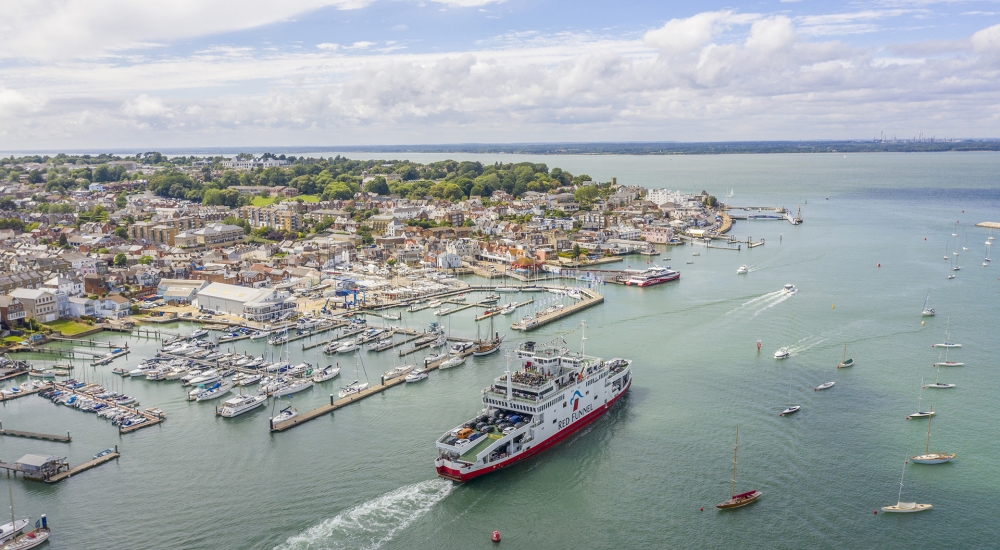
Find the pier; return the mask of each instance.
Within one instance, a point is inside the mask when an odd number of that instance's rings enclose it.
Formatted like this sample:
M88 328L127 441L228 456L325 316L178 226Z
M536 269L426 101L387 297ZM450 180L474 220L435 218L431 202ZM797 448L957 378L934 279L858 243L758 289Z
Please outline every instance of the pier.
M405 376L400 376L389 380L383 380L379 383L371 386L360 392L341 399L335 399L335 394L331 394L329 403L305 412L285 421L271 424L270 432L281 432L328 414L352 403L360 401L368 397L381 393L390 388L405 383ZM429 364L423 367L425 371L429 372L438 368L446 358ZM471 350L462 355L466 357L472 355Z
M107 364L119 358L129 354L129 350L126 348L117 352L105 355L102 358L92 362L90 366L98 366Z
M580 292L588 296L574 304L565 307L554 312L537 316L531 320L514 323L510 326L513 330L528 331L534 330L540 327L573 314L577 312L603 302L605 297L592 290L580 288Z
M62 481L85 471L107 463L120 457L117 446L115 445L115 450L109 454L96 458L65 471L52 476L45 480L48 483L56 483Z
M45 385L35 388L28 390L21 390L17 393L8 395L0 394L0 402L3 402L15 399L29 395L32 395L51 388L53 383L49 382L46 382Z
M499 309L490 313L485 313L484 315L475 317L475 321L478 322L487 319L487 318L502 314L502 307L498 306ZM534 302L534 299L530 299L530 300L516 304L515 310L526 305L528 305Z
M39 433L16 430L2 429L2 422L0 422L0 435L17 437L40 440L60 442L70 443L72 439L69 432L67 431L65 436L61 435Z

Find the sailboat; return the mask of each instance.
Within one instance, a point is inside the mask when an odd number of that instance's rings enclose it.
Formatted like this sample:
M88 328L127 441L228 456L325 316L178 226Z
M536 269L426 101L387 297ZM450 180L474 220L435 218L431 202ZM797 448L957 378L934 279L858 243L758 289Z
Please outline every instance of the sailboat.
M991 261L989 254L990 248L990 243L988 240L986 243L986 255L984 259L983 266L986 267Z
M937 344L933 344L932 347L954 348L958 348L962 347L962 344L955 343L949 342L949 334L948 327L950 324L950 317L946 326L946 337L944 343Z
M10 497L10 507L12 522L8 525L12 526L11 531L5 532L1 540L5 543L2 545L3 550L28 550L41 545L49 538L50 534L46 517L43 513L40 520L35 524L36 528L28 533L18 534L30 520L27 519L21 520L25 525L17 526L17 522L14 517L12 489L8 486Z
M934 389L944 389L953 388L957 385L953 384L941 383L939 382L940 372L940 367L938 367L938 372L936 380L934 384L929 384L922 387Z
M489 334L493 336L486 340L482 339L479 333L479 328L477 325L477 338L473 346L473 355L478 357L488 355L498 351L503 340L503 337L499 335L499 333L494 331L493 321L493 317L490 317L490 329Z
M922 311L921 316L933 316L937 314L934 308L928 308L929 300L929 291L925 298L925 302Z
M908 460L904 460L903 472L901 475L900 488L897 500L897 504L893 506L886 506L881 508L882 511L888 513L903 513L918 512L928 510L932 508L932 504L920 504L913 502L901 502L901 495L905 474L905 468Z
M778 415L782 417L788 414L792 414L799 411L802 407L799 405L791 405L791 383L792 381L790 376L789 385L789 406Z
M938 464L950 461L956 458L957 455L953 453L929 453L929 444L931 425L931 420L929 417L928 421L927 436L924 454L910 457L910 459L916 463L923 464Z
M736 436L736 443L734 446L733 475L731 481L731 497L726 501L716 505L717 509L729 509L741 507L756 501L763 493L758 490L753 490L738 494L735 493L735 489L737 466L738 440L738 427L737 425Z
M931 407L931 411L924 411L920 410L922 401L923 378L921 380L921 387L920 391L918 395L918 412L907 416L906 419L908 420L912 418L923 418L925 417L930 418L936 414Z
M945 254L943 258L943 259L947 261L948 260L951 258L948 255L948 242L946 239Z
M845 368L852 367L856 364L853 358L846 358L846 348L847 344L845 343L844 347L844 351L843 360L837 366L837 368Z
M948 361L948 351L949 347L945 347L945 354L944 361L940 361L932 364L932 366L939 367L943 366L948 367L955 367L964 366L964 362Z
M734 188L731 188L731 189L728 195L728 198L730 198L734 197Z
M360 352L357 352L356 357L356 380L347 386L342 388L338 393L338 397L343 398L357 394L369 387L367 380L365 383L360 383L358 379L359 374L358 370L358 366L360 359Z

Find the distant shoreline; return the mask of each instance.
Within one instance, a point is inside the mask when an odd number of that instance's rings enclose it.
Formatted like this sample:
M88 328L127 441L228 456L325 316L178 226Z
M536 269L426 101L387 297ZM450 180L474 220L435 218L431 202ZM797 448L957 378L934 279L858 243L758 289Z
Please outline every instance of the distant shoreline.
M290 155L312 155L320 153L452 154L573 155L641 155L658 156L681 155L756 154L774 154L807 153L811 154L945 152L1000 152L1000 139L966 139L946 141L778 141L704 142L631 142L470 144L320 146L280 146L171 147L167 148L145 147L49 150L33 150L0 152L0 156L54 155L59 153L74 154L93 154L108 153L120 155L132 155L154 150L170 156L184 155L207 156L232 155L241 152L267 152Z

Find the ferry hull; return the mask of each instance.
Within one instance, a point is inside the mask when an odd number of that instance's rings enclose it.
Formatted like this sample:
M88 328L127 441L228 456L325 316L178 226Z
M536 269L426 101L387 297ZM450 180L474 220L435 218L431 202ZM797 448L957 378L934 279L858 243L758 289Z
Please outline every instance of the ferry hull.
M533 456L555 445L600 417L606 412L623 396L627 393L631 385L631 378L622 391L604 406L600 407L539 444L515 456L488 466L483 466L473 469L458 470L442 465L436 467L437 472L440 477L458 482L465 482L488 473L510 466Z
M666 276L648 279L640 281L627 280L625 284L627 286L631 286L646 287L679 279L681 273L677 273Z

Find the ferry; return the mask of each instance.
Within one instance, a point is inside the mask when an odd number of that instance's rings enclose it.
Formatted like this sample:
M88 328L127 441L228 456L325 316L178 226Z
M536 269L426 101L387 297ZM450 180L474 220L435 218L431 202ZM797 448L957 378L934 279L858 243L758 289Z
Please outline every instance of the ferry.
M671 281L679 279L680 275L679 271L672 270L668 267L653 266L644 270L624 270L628 276L624 285L633 286L644 287Z
M604 360L551 345L537 348L532 341L518 347L517 356L522 362L522 369L512 372L508 370L482 391L483 409L478 415L440 437L436 443L439 455L435 462L436 471L440 477L461 483L514 464L540 453L588 425L607 411L628 391L631 381L631 360L621 359Z

